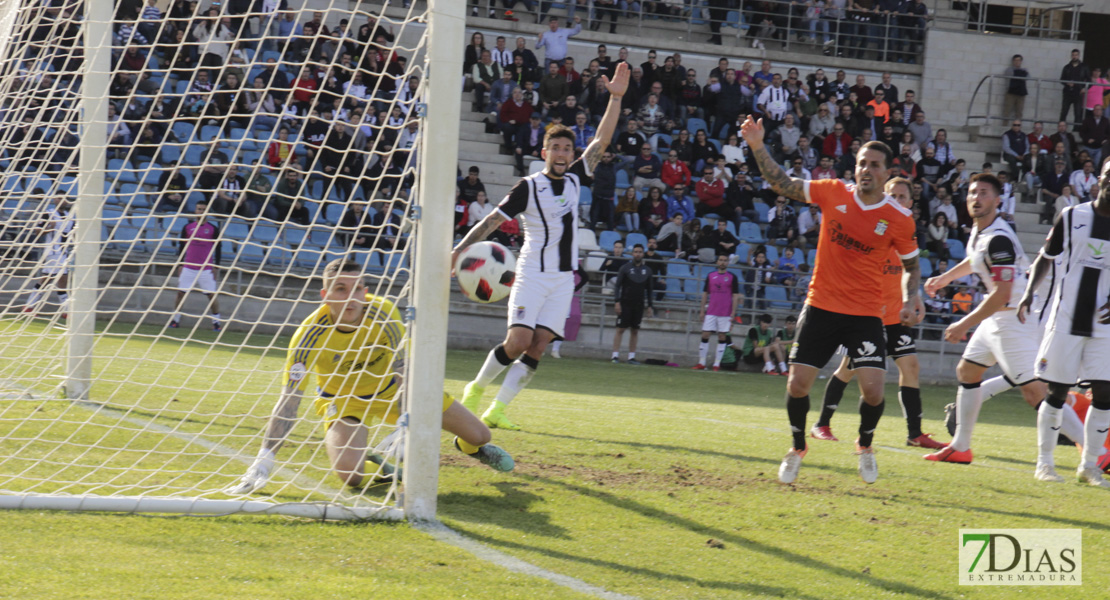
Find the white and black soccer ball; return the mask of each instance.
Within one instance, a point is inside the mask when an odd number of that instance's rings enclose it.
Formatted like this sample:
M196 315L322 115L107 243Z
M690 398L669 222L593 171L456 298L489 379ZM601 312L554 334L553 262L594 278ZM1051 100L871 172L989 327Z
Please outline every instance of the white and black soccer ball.
M480 303L489 303L496 302L508 296L515 279L516 258L506 247L496 242L484 241L469 246L459 255L455 267L455 272L460 289L467 298Z

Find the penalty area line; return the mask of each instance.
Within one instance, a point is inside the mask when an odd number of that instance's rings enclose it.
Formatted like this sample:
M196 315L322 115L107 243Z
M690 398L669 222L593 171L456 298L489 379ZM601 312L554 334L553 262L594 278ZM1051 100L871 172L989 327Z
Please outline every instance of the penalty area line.
M492 548L457 532L438 521L411 521L412 526L418 530L428 534L437 540L464 550L481 560L497 565L510 571L544 579L571 590L607 600L639 600L635 597L610 591L570 576L554 572L532 564Z

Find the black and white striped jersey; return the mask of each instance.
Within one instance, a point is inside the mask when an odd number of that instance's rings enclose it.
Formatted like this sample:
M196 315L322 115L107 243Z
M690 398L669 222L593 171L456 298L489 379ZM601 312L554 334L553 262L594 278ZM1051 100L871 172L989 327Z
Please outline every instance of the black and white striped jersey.
M577 241L578 207L581 188L592 185L592 175L583 161L579 159L572 163L562 178L551 178L541 172L530 175L521 179L499 205L497 210L504 216L511 219L520 214L524 233L524 241L518 260L518 268L536 272L573 272L578 266L578 245Z
M1098 323L1099 308L1110 299L1110 217L1098 215L1091 202L1065 208L1052 230L1041 253L1047 258L1058 259L1055 294L1050 309L1048 327L1082 337L1110 337L1110 325Z

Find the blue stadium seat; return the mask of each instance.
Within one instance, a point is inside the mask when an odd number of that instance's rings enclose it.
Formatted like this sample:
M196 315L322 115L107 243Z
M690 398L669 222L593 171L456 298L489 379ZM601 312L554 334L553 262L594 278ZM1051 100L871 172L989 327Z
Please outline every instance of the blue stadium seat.
M616 241L621 241L621 237L619 233L614 231L607 231L609 230L601 232L598 242L600 247L607 252L612 252Z
M246 240L250 234L250 228L246 223L239 220L234 220L227 223L223 229L222 236L224 239L240 241Z
M704 281L710 274L716 271L716 266L710 264L700 263L695 266L693 273L694 277L698 280L699 283Z
M309 244L322 249L328 248L330 246L339 244L334 237L334 230L329 227L318 227L311 228L309 235Z
M583 187L580 191L579 195L580 199L580 205L585 206L589 206L593 200L591 188Z
M308 234L308 228L292 224L286 224L283 228L282 232L285 246L293 248L299 247L305 243L305 238Z
M709 142L713 144L716 148L718 152L719 153L720 153L722 148L722 142L718 139L715 137L711 137L710 139L709 137Z
M766 257L768 262L774 265L778 260L779 256L779 252L777 247L773 245L765 245L766 253Z
M632 248L637 244L642 244L646 250L647 244L647 236L641 233L635 232L627 234L625 241L627 251L630 253Z
M208 149L203 144L190 144L186 149L181 164L189 166L200 166Z
M658 138L658 147L661 149L669 149L672 142L672 137L667 134L659 133L661 134L657 134Z
M685 279L692 276L689 263L687 261L679 259L672 259L667 261L667 274L668 278L667 285L667 298L677 300L685 300Z
M163 145L160 150L158 158L158 163L165 165L172 163L178 163L181 159L181 150L179 146L171 145Z
M17 174L12 173L3 179L3 183L0 186L0 191L8 193L15 193L22 192L24 189L21 176Z
M294 266L305 268L316 269L322 266L325 254L322 249L305 245L297 249L294 255Z
M933 272L932 264L929 258L921 257L919 259L920 269L921 273L920 274L922 279L927 278L931 276Z
M384 272L388 275L392 275L398 270L408 268L407 254L402 251L391 251L389 252L375 251L379 256Z
M189 90L190 86L190 81L186 79L180 80L176 83L175 93L182 96L187 94Z
M631 187L631 183L629 179L627 171L619 168L616 172L616 188L626 188Z
M212 125L202 125L198 135L198 140L203 143L208 143L217 139L220 134L220 127Z
M952 258L958 261L966 258L966 250L964 244L960 242L960 240L950 238L946 240L946 245Z
M749 222L745 222L740 224L740 228L738 234L738 238L742 241L750 243L763 243L766 241L761 232L757 224Z
M758 223L767 223L768 221L767 217L770 208L765 202L753 202L753 206L758 215Z
M815 265L816 259L816 249L814 248L807 251L806 260L806 264L810 265L811 267Z
M730 233L735 236L737 235L737 230L734 222L730 220L731 221L726 221L726 230Z
M746 261L750 247L748 244L741 242L736 247L733 252L733 254L737 255L740 261L742 262Z
M770 307L776 309L783 309L790 310L794 309L794 303L787 298L786 289L778 285L770 285L764 287L765 293L765 298L769 303Z
M690 138L692 141L698 130L704 130L709 134L709 128L705 120L698 118L688 118L686 128L690 133Z
M191 140L195 129L192 123L180 121L176 121L173 125L171 131L178 142L187 143Z

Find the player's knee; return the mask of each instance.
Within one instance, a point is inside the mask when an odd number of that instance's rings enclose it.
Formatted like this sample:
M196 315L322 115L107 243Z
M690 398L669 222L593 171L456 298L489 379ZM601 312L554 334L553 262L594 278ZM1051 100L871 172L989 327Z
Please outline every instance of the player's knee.
M911 359L908 358L900 362L898 365L902 379L911 379L914 381L918 381L920 374L920 364L915 358Z
M798 398L808 395L810 390L796 377L792 374L788 377L787 388L787 392L791 397Z

